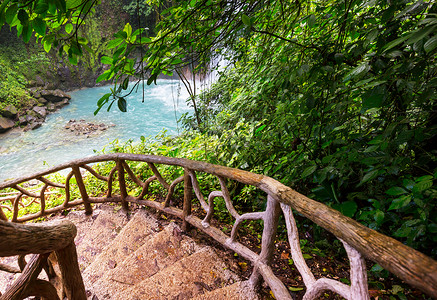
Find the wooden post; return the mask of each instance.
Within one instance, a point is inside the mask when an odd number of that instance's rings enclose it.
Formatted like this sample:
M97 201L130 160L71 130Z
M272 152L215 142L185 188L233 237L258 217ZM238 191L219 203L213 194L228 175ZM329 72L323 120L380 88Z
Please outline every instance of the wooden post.
M264 223L264 227L262 237L262 247L261 252L259 256L259 261L269 266L271 262L273 256L274 246L280 213L280 207L279 202L274 199L268 194L267 201L267 205L265 213L263 219ZM257 266L255 264L253 272L249 280L250 285L255 289L259 286L261 278L261 274L259 271Z
M21 198L23 195L23 193L19 193L14 200L13 207L13 213L12 222L16 222L18 218L19 206L20 200L21 202Z
M57 293L57 291L55 287L49 282L44 280L36 279L37 280L33 281L28 285L24 294L24 297L36 296L41 298L42 299L58 300L60 299Z
M71 242L68 246L60 250L55 251L58 262L59 267L65 292L68 300L86 300L87 298L84 285L80 271L78 263L78 259L76 249L74 242Z
M3 211L1 205L0 207L0 220L7 221L8 221L8 219L4 212Z
M191 179L188 168L184 168L184 193L183 214L183 221L182 230L186 232L189 230L189 224L186 220L186 216L187 217L192 214L191 213L191 209L192 191L192 184Z
M46 183L41 190L40 195L40 207L41 205L40 209L41 215L43 215L45 211L46 206L45 199L45 192L48 186Z
M36 280L38 276L42 269L42 264L47 258L49 254L35 254L30 258L29 262L24 269L21 275L17 278L9 289L5 291L5 292L1 297L0 295L0 300L15 300L24 299L26 294L26 288L32 281Z
M367 274L366 265L364 257L355 249L346 243L347 242L342 241L348 256L350 263L350 278L351 284L350 295L350 299L362 300L366 300L370 299L369 290L368 292Z
M61 249L73 241L77 233L77 229L73 223L67 220L60 220L62 221L57 221L27 225L10 222L0 221L0 257L5 256L24 255L33 253L42 254L51 252L57 249Z
M121 198L121 203L124 210L127 211L129 210L129 206L126 200L127 196L126 184L125 180L123 164L123 160L117 160L116 165L117 168L119 185Z
M82 199L84 202L85 211L86 215L88 215L92 214L92 209L91 205L88 200L89 200L89 197L86 190L81 173L80 172L79 166L76 165L72 167L73 172L77 182Z

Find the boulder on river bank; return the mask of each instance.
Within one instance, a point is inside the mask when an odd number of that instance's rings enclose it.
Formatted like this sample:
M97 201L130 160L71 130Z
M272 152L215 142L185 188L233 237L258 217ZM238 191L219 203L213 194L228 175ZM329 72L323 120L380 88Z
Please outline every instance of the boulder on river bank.
M54 90L48 90L44 89L40 90L36 89L32 89L33 97L39 99L39 98L43 98L45 100L50 102L55 103L71 99L71 96L64 92L58 89Z
M68 104L71 97L70 95L58 89L50 90L43 88L31 88L29 89L32 99L28 100L25 106L19 109L12 105L9 105L0 110L0 133L6 132L13 127L18 126L24 127L25 132L26 131L35 129L41 126L48 114L55 111Z
M0 133L1 133L5 132L15 126L15 122L10 119L6 118L0 116Z

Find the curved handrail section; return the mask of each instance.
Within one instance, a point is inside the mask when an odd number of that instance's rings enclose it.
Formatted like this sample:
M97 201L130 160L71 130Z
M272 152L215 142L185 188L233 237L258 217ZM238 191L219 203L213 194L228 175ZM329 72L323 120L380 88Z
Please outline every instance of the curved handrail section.
M63 299L64 292L68 299L85 300L86 296L85 290L77 260L77 255L74 240L77 232L76 227L73 223L67 220L25 225L0 220L0 256L3 257L20 255L19 264L21 270L16 270L7 265L3 265L2 271L22 274L17 279L6 291L2 296L0 293L0 300L23 299L32 296L42 297L46 299ZM45 268L50 281L38 279L38 275ZM58 275L52 268L52 262L56 262L59 268ZM25 261L24 256L29 254L33 254L28 262Z
M281 214L285 217L292 258L303 279L306 289L304 299L313 299L328 289L333 291L348 299L369 299L365 263L365 258L377 263L406 282L433 297L437 296L437 261L409 247L394 239L372 230L331 208L299 193L270 177L232 168L187 159L148 155L121 153L114 153L75 160L32 175L1 183L0 189L11 188L17 191L8 206L0 197L0 219L8 220L2 208L12 211L12 222L23 222L74 206L83 205L87 213L92 213L92 203L113 202L121 203L125 209L129 209L129 203L136 203L154 208L181 218L186 229L190 224L203 231L219 242L252 262L255 268L249 282L256 287L262 278L268 283L277 299L291 299L288 290L273 273L270 267L278 221ZM300 248L297 228L292 209L335 235L343 244L349 258L351 270L350 285L326 278L316 279L306 264ZM265 192L267 204L265 211L240 214L234 207L231 195L226 186L226 180L231 180L256 187ZM237 240L236 233L243 220L263 220L264 226L260 254L254 253ZM212 225L210 221L214 214L214 200L217 196L223 198L227 209L235 221L230 237ZM216 176L220 184L220 191L210 191L208 197L204 197L195 174L200 172ZM88 194L83 177L83 172L107 183L107 193L103 196L93 196ZM46 209L45 204L45 194L50 187L64 188L65 192L65 199L62 205ZM168 193L163 203L144 199L151 181L158 181ZM23 197L31 197L41 204L40 212L19 217L20 202ZM184 175L169 183L160 173L157 165L169 165L183 168ZM135 162L146 162L153 175L143 182L129 167L128 161ZM183 183L184 192L183 210L169 205L176 186ZM100 175L91 166L92 164L111 161L116 163L108 176ZM206 213L206 217L202 220L191 214L191 204L194 195ZM63 183L53 182L43 177L65 169L71 169ZM42 186L40 193L30 192L24 188L22 184L37 179ZM71 200L71 180L75 176L81 199ZM141 191L137 196L129 195L126 180L140 187ZM113 194L113 186L117 177L120 194Z
M66 220L62 220L64 221L52 223L48 222L40 224L31 224L27 225L14 223L10 222L0 221L0 256L6 257L7 256L34 254L42 254L52 252L64 248L65 246L73 241L77 233L75 225L71 222Z

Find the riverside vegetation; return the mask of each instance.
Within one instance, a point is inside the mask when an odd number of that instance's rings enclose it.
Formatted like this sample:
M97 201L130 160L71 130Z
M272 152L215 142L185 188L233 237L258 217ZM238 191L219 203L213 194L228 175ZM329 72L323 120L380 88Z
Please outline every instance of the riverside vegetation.
M170 2L155 0L147 2L153 10L157 24L152 32L145 29L144 17L123 26L105 46L110 51L99 59L106 67L96 81L112 81L115 87L97 102L97 111L114 105L126 111L129 81L136 79L152 84L160 74L182 73L182 69L188 66L196 77L217 66L212 63L220 58L227 60L227 67L220 71L220 77L209 89L198 94L190 82L186 81L187 88L191 90L190 102L196 110L194 116L187 115L181 119L189 133L175 139L131 150L194 158L268 175L319 201L323 202L370 227L395 238L433 257L437 257L437 191L435 184L437 177L437 109L436 105L437 69L437 4L432 1L291 1L269 0L247 1L217 0L198 0ZM53 1L49 0L31 1L29 6L20 8L18 0L9 0L0 7L0 20L17 27L25 41L35 34L45 48L53 47L73 64L86 58L88 39L77 30L81 22L93 9L90 1ZM264 204L255 190L243 190L235 186L233 191L242 207L258 207ZM319 228L313 227L310 234L317 240L330 240ZM381 277L385 274L377 265L371 269Z
M37 44L38 36L29 37L30 42L26 43L16 35L22 34L13 26L3 26L0 30L0 116L4 118L0 122L0 131L4 131L17 126L24 127L28 130L36 128L43 122L46 114L66 104L63 100L68 97L59 97L59 101L49 101L55 103L54 107L47 105L47 101L38 91L43 90L47 91L60 90L65 91L85 87L92 87L96 85L96 79L103 69L103 65L99 61L103 55L107 55L112 52L106 49L106 43L121 24L129 20L131 11L128 5L115 1L106 1L104 5L100 5L93 17L88 19L86 23L81 26L81 34L85 35L90 43L89 49L95 54L84 57L75 65L71 64L67 59L60 57L53 51L47 52L51 47ZM43 113L33 111L33 107L47 107ZM4 10L0 19L6 17ZM60 91L54 93L59 95ZM106 17L110 18L110 23Z

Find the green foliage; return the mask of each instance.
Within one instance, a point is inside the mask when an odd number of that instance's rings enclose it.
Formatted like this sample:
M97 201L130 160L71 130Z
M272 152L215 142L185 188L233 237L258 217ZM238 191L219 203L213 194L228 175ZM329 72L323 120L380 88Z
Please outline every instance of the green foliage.
M129 85L129 80L136 79L152 84L160 74L177 73L183 77L183 68L189 66L198 75L219 56L229 64L215 84L197 98L192 90L190 100L196 113L195 117L185 116L186 127L203 130L202 138L216 136L210 146L189 154L184 149L195 149L199 144L196 136L160 144L154 148L156 153L174 156L189 156L269 175L331 206L371 227L393 236L426 253L435 256L436 207L435 203L437 111L436 100L437 76L437 3L421 1L283 1L271 0L249 1L217 0L201 1L185 0L169 3L165 1L147 1L159 15L159 22L151 35L144 27L125 24L106 45L112 52L99 58L107 66L97 81L112 80L115 87L98 101L98 111L107 104L110 108L115 102L121 111L126 109L126 96L138 87L138 83ZM31 1L26 8L17 0L9 0L0 5L0 23L7 22L27 41L34 34L48 52L53 47L66 54L73 65L88 47L88 41L77 34L83 20L92 10L91 2L55 0ZM253 206L262 206L258 200L248 200ZM136 150L150 151L140 146Z
M5 107L9 105L13 105L18 108L19 108L30 98L25 88L26 81L24 77L11 66L9 61L3 59L2 53L0 53L0 110Z
M164 132L152 139L150 138L141 137L141 142L134 144L132 140L122 143L116 139L101 152L104 153L110 153L117 152L156 155L172 157L179 157L197 160L210 160L212 156L210 152L211 147L216 144L216 139L212 137L207 137L194 132L188 132L184 135L176 137L168 136ZM209 174L199 173L197 176L200 188L204 191L211 191L216 190L219 186L218 179ZM129 168L143 181L154 175L146 162L129 162ZM158 170L165 179L170 182L183 175L183 168L173 166L161 165L157 165ZM100 194L106 191L106 183L91 176L87 179L87 185L94 194ZM152 194L165 195L166 191L159 182L153 181L150 186L150 190ZM102 163L97 166L98 170L104 175L107 176L115 165L111 162L109 163ZM141 188L137 186L129 179L127 181L128 189L132 194L138 196L141 192ZM179 184L175 192L178 198L183 197L183 184ZM118 191L117 182L114 191ZM207 197L207 194L203 196Z
M126 5L123 6L123 8L128 14L132 16L136 16L138 15L144 18L145 17L149 16L152 12L152 6L151 6L147 3L151 1L147 1L143 0L144 1L132 1Z
M98 80L114 80L114 89L98 101L98 109L116 102L121 110L125 108L125 98L137 85L127 88L126 80L143 77L147 71L147 84L152 84L160 73L169 74L189 65L198 73L217 56L224 57L229 64L217 82L200 96L191 98L196 117L185 116L186 127L200 129L207 135L219 137L210 161L269 175L331 206L371 227L398 238L428 254L436 255L430 246L435 226L434 175L437 169L436 150L437 117L436 96L436 44L437 8L435 3L404 1L389 3L384 0L368 2L344 1L337 2L238 1L214 0L205 2L182 1L159 12L161 17L154 36L146 36L143 28L136 31L128 24L107 45L115 50L112 55L103 57L101 62L110 65ZM406 188L404 181L414 182L415 190ZM155 5L161 5L161 1L150 1Z
M434 175L437 169L436 135L437 131L436 96L436 5L431 3L404 1L388 4L384 1L374 1L370 4L361 2L284 3L270 0L268 5L242 15L240 20L248 32L241 31L240 40L229 45L227 55L228 67L213 87L198 98L199 113L206 131L219 136L219 163L267 174L337 209L347 216L357 218L366 225L393 236L430 255L437 255L433 250L436 206L435 202ZM190 127L193 123L191 117L185 117L185 124ZM414 184L407 190L406 181Z

